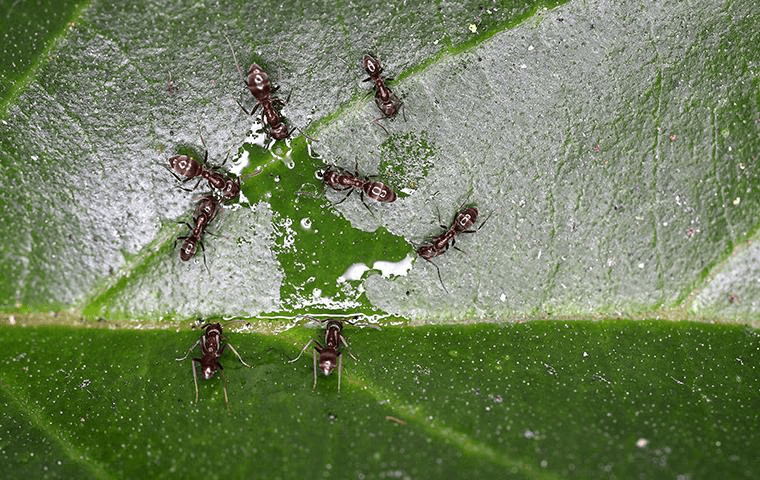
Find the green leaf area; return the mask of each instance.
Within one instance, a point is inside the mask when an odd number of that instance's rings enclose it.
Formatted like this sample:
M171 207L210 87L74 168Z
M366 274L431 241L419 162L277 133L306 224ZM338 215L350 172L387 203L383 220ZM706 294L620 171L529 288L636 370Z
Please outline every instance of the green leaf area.
M199 332L133 331L57 327L1 328L0 345L4 354L0 371L2 478L323 478L717 478L755 478L760 468L758 447L760 337L755 330L731 326L660 322L574 322L459 326L391 327L378 331L347 326L344 333L357 360L345 356L339 393L336 375L320 376L313 392L311 356L287 364L317 332L300 328L277 336L233 333L227 338L252 368L243 367L229 350L222 357L231 406L226 410L221 378L199 379L199 401L195 403L190 360L175 361L197 338Z

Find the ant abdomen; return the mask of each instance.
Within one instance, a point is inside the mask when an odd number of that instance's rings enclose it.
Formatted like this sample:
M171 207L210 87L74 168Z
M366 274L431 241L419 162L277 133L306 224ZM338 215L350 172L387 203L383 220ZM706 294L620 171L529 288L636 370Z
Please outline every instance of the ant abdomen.
M169 166L178 174L189 179L201 175L202 171L204 170L202 165L196 160L186 155L178 155L169 158Z

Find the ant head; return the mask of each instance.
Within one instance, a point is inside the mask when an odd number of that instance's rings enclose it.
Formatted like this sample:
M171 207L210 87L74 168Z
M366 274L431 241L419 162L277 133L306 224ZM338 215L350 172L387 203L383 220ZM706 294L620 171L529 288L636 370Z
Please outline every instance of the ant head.
M436 251L435 247L431 244L424 244L418 248L417 253L418 255L426 260L430 260L436 256Z
M202 168L201 164L196 160L186 155L178 155L169 158L169 164L173 171L187 178L192 178L200 175Z
M477 208L473 207L469 207L464 209L457 213L454 222L458 229L465 230L472 226L476 221L478 216L478 212Z
M339 175L338 171L335 170L328 166L323 172L322 177L323 182L329 185L339 185L339 178L338 180Z
M336 365L337 354L333 351L324 351L320 353L319 363L319 367L323 374L327 377L332 372Z
M280 122L280 123L273 127L271 129L269 133L271 137L277 140L286 139L289 135L289 131L287 126L284 122Z
M180 251L180 257L182 261L187 261L191 259L194 255L196 251L197 245L195 239L191 238L187 238L183 243L182 247Z
M376 102L379 108L382 112L384 116L390 118L395 116L398 112L402 104L398 99L393 99L392 97L387 101L382 102L377 99L376 98Z
M227 179L225 183L224 189L222 191L222 198L225 200L230 200L236 197L240 192L240 183L238 179Z
M209 220L209 221L215 217L219 205L217 201L213 195L209 194L201 198L198 203L195 212L195 216L205 215Z
M369 54L365 54L363 58L363 66L366 72L371 76L379 75L382 71L381 65L379 61Z

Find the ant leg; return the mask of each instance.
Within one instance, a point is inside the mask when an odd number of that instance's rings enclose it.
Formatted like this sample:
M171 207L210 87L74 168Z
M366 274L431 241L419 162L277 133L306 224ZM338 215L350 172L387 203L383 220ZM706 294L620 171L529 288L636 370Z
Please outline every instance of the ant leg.
M374 119L373 122L385 131L386 135L389 135L389 133L387 129L381 124L380 125L379 120L381 120L385 118L386 117L381 117Z
M365 202L364 198L364 194L363 190L360 194L360 198L362 203L372 216L375 217L374 213L373 212L367 203Z
M339 337L340 342L345 346L350 356L356 361L359 359L350 352L350 348L347 342L343 336L341 334Z
M230 151L229 149L228 151L224 161L218 166L220 168L224 166L228 160L229 159Z
M434 263L430 260L426 260L429 262L436 268L438 274L439 280L443 288L446 293L449 293L444 284L442 280L442 279L439 267Z
M174 177L177 181L183 183L187 182L191 178L187 178L183 179L181 178L171 170L168 171L174 176Z
M195 364L195 362L201 363L201 360L197 358L193 358L191 363L192 365L193 374L195 390L195 401L197 404L198 400L199 394L198 390L197 375Z
M236 102L244 112L248 115L252 115L253 113L252 111L250 112L243 107L242 103L238 100L236 98Z
M479 231L491 217L493 214L493 212L492 211L475 231Z
M313 389L311 390L315 391L317 383L317 352L315 349L313 352Z
M225 403L229 414L230 412L230 406L227 391L227 381L226 376L223 369L221 365L217 361L217 365L220 367L220 371L223 382L223 390L225 399Z
M448 227L442 224L442 221L440 215L439 209L436 203L435 207L438 221L439 221L439 226L445 230L449 229L448 228Z
M200 344L200 339L197 341L189 348L184 356L180 358L176 358L175 360L177 361L181 361L185 359L186 359L189 354L194 348Z
M230 348L237 357L242 364L250 368L252 368L252 366L248 364L244 361L243 360L237 351L232 344L228 343L227 343L223 346L229 346Z
M349 192L345 195L343 199L333 205L338 205L342 203L350 196L353 191L353 189L349 188Z
M182 236L175 238L175 240L172 248L176 248L177 241L179 240L183 240L189 238L190 238L189 234L188 236ZM192 227L186 222L178 222L178 225L183 224L187 225L192 231Z
M208 267L205 255L205 249L202 241L198 239L198 243L201 248L204 262L204 265L207 270L210 276L210 270Z
M480 226L476 229L464 230L460 232L462 233L475 233L481 229L492 215L492 214L493 213L489 214L483 222L481 222Z
M298 360L311 344L313 342L315 342L315 340L311 339L303 348L297 357L289 361L288 362L288 363L292 363Z
M184 191L191 192L195 190L203 180L203 178L200 178L196 184L192 189L185 188L180 186L177 186L177 188L182 190ZM184 183L190 180L192 178L189 178L181 181Z
M234 50L228 37L225 32L224 36L229 46L234 59L236 64L236 66L243 82L247 87L247 83L240 67L240 65L238 61L237 60Z
M342 354L338 352L337 358L338 356L338 392L340 392L341 377L342 371Z

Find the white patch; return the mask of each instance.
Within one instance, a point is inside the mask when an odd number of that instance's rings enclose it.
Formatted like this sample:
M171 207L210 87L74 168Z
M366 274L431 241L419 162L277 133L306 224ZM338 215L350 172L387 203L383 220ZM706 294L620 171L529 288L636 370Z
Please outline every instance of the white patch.
M362 263L355 263L348 267L348 269L342 275L337 278L337 283L343 283L347 281L353 281L360 280L365 272L369 270L369 268L366 264Z
M229 172L237 176L241 176L242 170L246 168L250 163L249 156L249 152L245 149L238 159L234 160Z
M260 120L258 114L255 120L251 127L251 133L244 139L244 143L256 145L266 149L268 138L268 136L264 130L263 125Z
M310 230L312 225L312 224L311 220L307 217L301 219L300 224L302 228L306 230Z
M383 278L387 278L392 275L397 276L406 276L411 268L412 266L412 261L417 257L415 256L407 255L404 259L398 262L378 261L374 262L372 268L374 270L379 270Z
M643 448L647 446L649 442L649 440L644 438L639 438L636 443L636 446L639 448Z

